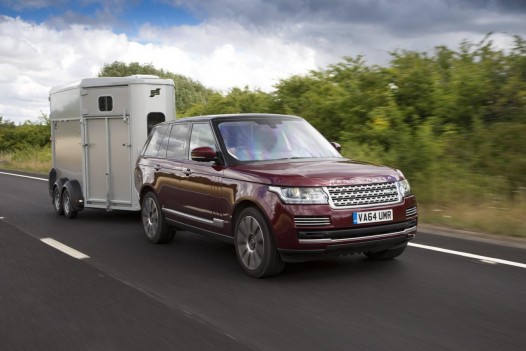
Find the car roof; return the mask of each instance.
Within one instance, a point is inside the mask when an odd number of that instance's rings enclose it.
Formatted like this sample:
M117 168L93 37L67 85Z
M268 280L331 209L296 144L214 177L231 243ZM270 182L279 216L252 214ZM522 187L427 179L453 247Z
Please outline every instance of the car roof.
M291 115L276 114L260 113L240 113L238 114L220 114L212 115L194 116L181 118L167 123L176 123L180 122L197 121L225 120L240 120L247 119L251 120L258 119L303 119L297 116Z

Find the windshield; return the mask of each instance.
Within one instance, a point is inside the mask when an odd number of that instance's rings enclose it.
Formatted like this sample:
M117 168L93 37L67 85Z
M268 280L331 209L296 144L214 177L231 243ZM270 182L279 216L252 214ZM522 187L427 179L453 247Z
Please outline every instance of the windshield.
M229 154L240 161L250 161L307 158L341 157L334 147L313 127L306 120L290 119L261 119L238 121L227 121L219 124L219 131Z

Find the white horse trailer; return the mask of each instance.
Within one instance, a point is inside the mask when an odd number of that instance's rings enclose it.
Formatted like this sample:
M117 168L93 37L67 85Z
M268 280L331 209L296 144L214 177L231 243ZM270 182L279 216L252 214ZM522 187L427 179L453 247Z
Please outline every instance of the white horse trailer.
M109 210L140 210L139 198L134 186L133 177L135 162L153 126L159 123L175 119L175 105L174 84L171 79L161 79L155 76L138 75L125 77L89 78L67 85L52 88L49 95L52 151L52 168L49 175L49 190L55 209L58 214L73 218L84 208L99 208Z

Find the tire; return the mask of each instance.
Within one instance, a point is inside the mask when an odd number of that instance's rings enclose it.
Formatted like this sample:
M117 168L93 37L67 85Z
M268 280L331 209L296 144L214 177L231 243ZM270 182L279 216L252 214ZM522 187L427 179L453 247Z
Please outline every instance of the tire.
M55 186L53 190L53 205L55 210L58 215L64 215L64 210L62 202L62 195L59 187L57 186Z
M77 217L78 211L74 209L72 205L71 204L71 197L69 192L67 188L63 190L62 197L62 202L63 212L66 217L70 219L75 219L73 218Z
M374 252L366 252L365 255L370 259L375 261L388 260L393 259L397 257L403 253L407 246L407 244L403 244L403 246L390 249L384 251Z
M245 272L252 277L259 278L277 275L283 271L285 264L282 260L276 248L273 236L265 219L261 213L254 208L246 208L237 217L234 237L235 241L236 255L241 266Z
M175 232L166 222L162 209L156 196L153 192L148 192L144 197L141 208L141 212L143 228L146 236L149 241L156 244L168 243L173 240Z

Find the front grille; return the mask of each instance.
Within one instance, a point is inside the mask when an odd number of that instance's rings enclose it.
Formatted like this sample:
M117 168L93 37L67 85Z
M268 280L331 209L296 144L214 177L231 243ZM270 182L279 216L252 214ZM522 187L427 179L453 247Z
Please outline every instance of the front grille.
M294 217L294 222L297 227L308 226L327 226L331 224L330 219L329 217Z
M417 215L417 207L411 207L407 209L406 210L406 217L412 217Z
M374 206L395 204L401 201L401 199L396 182L390 182L388 183L384 183L360 185L328 187L327 189L329 193L331 206L334 208L342 209L360 207Z

